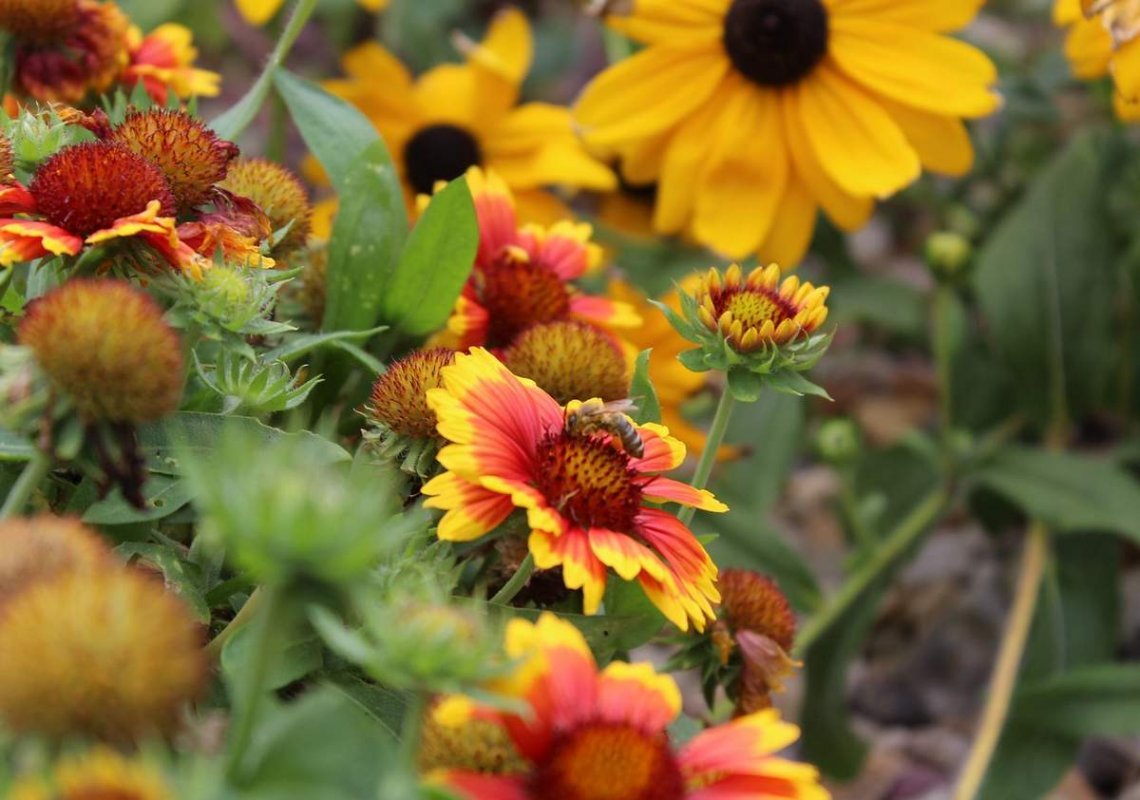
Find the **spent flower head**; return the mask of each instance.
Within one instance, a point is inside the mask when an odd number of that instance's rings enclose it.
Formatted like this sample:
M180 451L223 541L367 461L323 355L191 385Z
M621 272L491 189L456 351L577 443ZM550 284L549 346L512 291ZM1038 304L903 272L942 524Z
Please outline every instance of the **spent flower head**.
M218 186L237 195L251 200L267 215L272 231L279 237L271 249L275 256L287 256L303 248L307 243L311 227L312 208L305 188L296 175L285 167L274 162L258 158L254 159L239 159L231 163L225 179Z
M445 441L436 430L438 420L435 412L428 404L427 391L442 386L442 369L454 362L455 352L449 348L437 347L417 351L394 362L375 381L364 414L371 426L363 433L373 453L383 459L399 463L402 470L425 478L437 471L435 456Z

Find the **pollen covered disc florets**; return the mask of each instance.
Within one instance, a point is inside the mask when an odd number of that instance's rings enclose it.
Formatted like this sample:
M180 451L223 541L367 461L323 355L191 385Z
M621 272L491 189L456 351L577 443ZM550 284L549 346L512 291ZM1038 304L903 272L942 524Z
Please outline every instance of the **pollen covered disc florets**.
M373 387L367 412L370 419L402 436L417 438L436 438L437 417L426 401L427 391L442 386L442 369L454 361L455 351L442 347L418 351L390 365L385 373L378 378Z
M556 273L530 260L526 253L516 248L509 248L490 265L480 271L475 281L480 302L488 314L488 346L499 347L508 345L521 333L533 325L568 318L570 311L570 294L565 283Z
M636 529L635 520L642 503L642 491L636 480L637 472L631 468L629 455L613 444L606 434L585 434L564 430L556 430L547 434L538 445L539 469L536 476L537 488L564 517L583 528L601 528L622 532Z
M78 279L65 283L31 304L18 330L19 343L29 347L55 389L63 392L86 421L141 423L159 419L176 410L182 394L184 374L182 350L178 335L163 319L162 311L148 294L123 281Z
M608 402L627 397L629 388L629 378L624 355L614 339L607 333L587 323L571 320L564 320L532 326L519 335L503 354L503 361L514 374L533 380L561 404L596 397Z
M535 766L531 781L535 797L563 798L571 800L684 800L686 790L683 775L664 735L652 735L627 725L599 723L583 726L557 739L545 760Z
M41 515L36 517L11 519L0 522L0 604L34 582L72 571L84 572L106 567L114 563L110 549L102 538L75 518Z
M164 589L161 583L135 570L117 567L88 574L73 571L32 585L0 607L0 716L10 729L20 732L37 732L56 737L86 734L112 741L129 741L174 730L184 704L198 695L206 675L201 629L182 602Z
M249 199L256 203L267 216L273 231L279 231L289 226L287 232L274 249L274 254L286 255L304 247L310 234L312 209L306 191L297 176L285 167L264 159L238 159L231 164L225 179L219 185L235 194Z
M827 309L824 303L829 293L828 287L815 287L793 275L781 280L781 269L776 265L755 268L745 279L738 266L734 265L722 275L715 270L710 270L698 294L700 320L712 331L719 331L737 351L748 352L805 337L817 330L827 318Z
M130 111L123 123L114 129L108 140L130 150L156 166L169 182L179 209L186 211L206 202L214 185L226 178L230 164L239 154L237 145L220 138L202 122L182 111L156 108L148 111Z
M135 758L130 758L105 747L98 747L86 753L64 757L55 766L51 773L51 784L37 777L19 780L13 786L6 800L174 800L175 796L158 771L153 766Z
M41 45L64 41L81 20L79 0L0 0L0 27L15 39Z
M175 200L170 187L160 170L143 158L123 147L101 142L88 142L64 148L40 165L29 187L38 209L49 222L81 237L112 227L117 220L144 212L151 200L161 203L160 214L168 216L175 212Z

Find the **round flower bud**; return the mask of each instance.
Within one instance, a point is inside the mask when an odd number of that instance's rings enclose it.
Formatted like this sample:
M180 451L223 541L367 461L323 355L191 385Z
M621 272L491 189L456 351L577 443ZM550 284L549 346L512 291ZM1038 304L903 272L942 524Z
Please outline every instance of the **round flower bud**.
M35 583L0 607L0 718L16 733L39 733L58 738L84 734L123 743L175 730L184 704L198 696L206 676L202 630L181 600L166 591L161 584L136 570L119 567L90 573L70 572Z
M126 282L102 279L76 279L67 282L30 304L18 332L19 343L29 347L54 388L68 396L85 422L103 421L134 424L157 420L178 409L185 377L180 339L164 320L161 309L148 294Z
M96 533L74 518L45 515L28 518L14 518L0 522L0 604L35 582L69 572L87 572L112 566L115 562L105 541Z
M955 232L942 231L932 234L927 240L925 246L925 259L932 271L941 279L949 279L958 275L969 263L973 254L973 247L967 238Z
M826 421L821 425L816 437L816 446L821 456L826 460L834 464L848 463L858 455L860 448L860 436L859 429L854 421L846 418L837 418Z

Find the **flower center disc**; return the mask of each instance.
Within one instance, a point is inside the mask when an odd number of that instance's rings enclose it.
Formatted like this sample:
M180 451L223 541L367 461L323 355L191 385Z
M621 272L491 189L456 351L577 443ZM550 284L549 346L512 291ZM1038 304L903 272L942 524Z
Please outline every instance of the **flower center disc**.
M574 732L555 742L548 758L539 766L532 779L533 796L561 800L681 800L685 796L683 778L664 737L652 737L632 728L616 725L594 725Z
M408 180L417 194L433 194L437 182L453 180L465 174L468 168L482 164L482 154L478 142L468 131L454 125L440 124L427 127L417 132L405 146L404 155Z
M541 266L504 253L494 264L481 271L480 300L489 315L488 347L501 347L509 345L516 336L532 325L564 319L569 315L570 297L562 280L551 271Z
M777 87L793 84L809 74L827 52L828 36L828 16L821 0L734 0L725 19L724 45L730 59L738 71L758 84Z
M600 435L583 436L559 430L550 434L540 443L538 453L540 461L537 487L554 507L575 525L584 528L596 527L621 532L631 531L641 504L641 490L633 481L635 473L629 466L629 455L616 448Z
M775 324L790 316L794 316L794 310L787 307L781 298L767 294L757 289L745 289L729 296L719 312L728 311L743 325L744 329L758 328L766 321L770 320Z

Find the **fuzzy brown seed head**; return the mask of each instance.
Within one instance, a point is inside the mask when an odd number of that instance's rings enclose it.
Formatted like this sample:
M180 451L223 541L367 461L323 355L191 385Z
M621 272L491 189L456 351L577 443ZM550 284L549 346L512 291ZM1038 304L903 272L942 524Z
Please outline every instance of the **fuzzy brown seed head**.
M734 633L744 630L761 634L771 639L785 650L790 650L794 641L796 626L795 616L787 599L771 579L751 571L739 569L726 569L721 572L718 581L718 588L721 594L721 607L724 618Z
M418 438L437 437L436 426L438 422L435 412L428 406L426 396L428 390L442 386L442 369L454 362L455 352L447 348L433 348L416 352L390 365L387 371L377 379L373 387L367 412L370 419L403 436Z
M0 605L37 581L49 579L66 572L84 572L111 567L115 562L105 541L76 518L41 515L36 517L11 519L0 522Z
M183 603L158 582L133 569L120 567L88 574L73 572L36 583L0 607L0 716L11 730L21 733L39 733L57 738L84 734L115 742L135 741L155 734L170 733L176 728L183 706L199 694L206 676L202 630Z
M80 5L77 0L0 0L0 28L17 40L40 45L55 43L65 40L78 24L81 18Z
M31 304L19 328L18 342L30 348L55 389L69 396L84 420L139 424L160 419L177 409L182 394L184 371L179 335L163 320L162 310L146 293L126 282L111 280L74 279L62 285Z
M287 233L274 249L274 255L288 255L304 247L310 234L312 209L305 188L297 177L285 167L264 159L238 159L231 164L227 176L220 186L240 196L248 198L258 205L268 217L273 231L278 231L291 224Z
M143 212L151 201L158 200L161 205L161 214L169 216L175 212L175 200L168 183L157 168L139 156L121 147L99 142L89 142L64 148L48 159L38 168L29 188L39 210L49 222L81 237L112 227L116 220Z
M612 337L594 326L578 321L567 320L533 326L519 335L503 354L503 361L514 374L533 380L562 405L574 400L585 400L596 397L608 402L628 397L629 379L624 356Z
M0 184L10 182L14 179L15 161L12 142L8 135L0 134Z
M179 211L186 212L206 202L214 185L226 177L230 164L239 154L237 145L220 138L202 122L182 111L156 108L148 111L130 111L121 125L114 129L108 141L120 144L152 163L164 174L172 189Z

